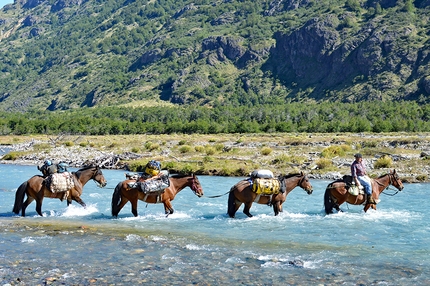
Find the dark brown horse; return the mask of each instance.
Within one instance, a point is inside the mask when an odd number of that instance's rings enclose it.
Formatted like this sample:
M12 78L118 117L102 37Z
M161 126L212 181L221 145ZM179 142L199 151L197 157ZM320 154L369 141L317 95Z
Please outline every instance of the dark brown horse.
M326 214L330 214L333 213L333 208L340 212L340 205L346 202L353 205L361 205L365 203L366 199L365 195L361 194L357 195L353 195L348 192L346 183L342 180L338 180L329 184L326 189L324 197L324 205ZM393 171L372 180L372 196L376 202L379 198L380 194L390 185L395 186L400 192L404 187L400 179L395 170ZM364 209L365 213L371 207L376 211L376 204L365 204Z
M228 202L228 215L232 218L234 218L237 211L243 202L245 204L243 212L245 214L249 217L253 217L249 210L254 202L260 204L273 205L275 216L282 212L282 205L286 200L287 195L296 187L298 186L305 190L309 194L313 193L312 186L306 175L302 172L298 174L292 174L281 177L279 179L284 181L286 187L286 191L272 196L263 195L259 195L253 191L249 180L243 180L234 185L230 190Z
M39 175L35 175L27 181L21 184L16 191L15 199L15 203L12 211L17 214L21 211L22 216L25 216L25 211L28 205L34 200L36 200L36 212L41 216L43 216L41 209L42 209L43 197L57 198L62 201L65 197L65 192L52 193L49 189L46 184L45 178ZM87 166L75 172L72 172L72 176L74 183L74 187L68 191L67 198L67 206L74 200L84 207L86 206L80 197L82 194L84 185L91 179L98 183L100 187L104 187L107 183L100 168L97 166ZM27 195L27 198L24 203L25 195Z
M188 187L199 197L203 197L203 189L197 177L193 174L191 175L174 175L169 178L170 182L170 186L163 191L165 192L160 195L156 194L145 193L135 187L130 187L129 184L135 182L135 180L126 180L119 183L115 189L112 198L112 214L115 218L127 202L131 202L131 211L135 217L138 216L137 207L138 200L154 204L159 203L163 203L166 215L173 214L174 210L171 203L179 192L186 187Z

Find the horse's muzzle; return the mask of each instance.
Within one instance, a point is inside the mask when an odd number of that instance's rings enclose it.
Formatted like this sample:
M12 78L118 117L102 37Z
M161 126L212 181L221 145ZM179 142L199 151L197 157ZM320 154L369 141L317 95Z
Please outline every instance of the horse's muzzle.
M98 186L102 188L105 187L107 184L107 182L105 182L97 184L100 185Z
M309 196L310 195L313 193L313 189L307 189L305 190Z

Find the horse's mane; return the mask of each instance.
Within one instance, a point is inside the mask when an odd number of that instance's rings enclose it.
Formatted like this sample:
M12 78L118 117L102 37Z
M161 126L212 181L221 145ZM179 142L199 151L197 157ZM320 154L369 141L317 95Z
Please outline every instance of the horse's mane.
M392 173L387 173L382 175L381 175L376 178L378 179L384 177L391 174Z
M172 175L169 177L178 179L182 178L192 176L189 174L176 174Z
M299 176L302 174L300 173L295 173L291 174L288 174L280 176L282 178L283 178L287 179L292 177Z
M87 165L89 166L84 166L84 167L78 170L78 172L81 171L83 171L97 167L98 166L92 165Z

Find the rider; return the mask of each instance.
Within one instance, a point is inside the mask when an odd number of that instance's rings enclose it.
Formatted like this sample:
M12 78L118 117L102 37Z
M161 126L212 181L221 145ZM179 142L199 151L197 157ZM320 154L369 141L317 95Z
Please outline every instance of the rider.
M351 165L351 174L356 185L357 186L363 185L365 192L367 195L367 204L376 204L376 203L372 196L372 188L371 179L367 176L366 167L363 161L362 156L360 153L354 154L355 160Z

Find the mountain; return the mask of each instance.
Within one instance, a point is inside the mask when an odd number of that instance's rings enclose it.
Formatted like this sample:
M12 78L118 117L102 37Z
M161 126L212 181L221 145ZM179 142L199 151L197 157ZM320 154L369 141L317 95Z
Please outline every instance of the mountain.
M388 101L411 100L421 104L430 102L430 40L430 0L368 0L324 1L306 0L221 0L217 1L197 0L193 1L181 0L17 0L0 10L0 70L0 110L13 112L35 110L62 110L96 106L138 106L168 104L193 104L201 106L232 105L284 104L290 102L320 102L324 101L355 102L374 100Z

